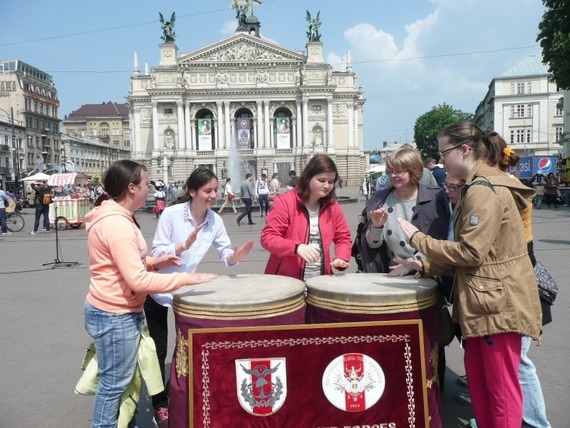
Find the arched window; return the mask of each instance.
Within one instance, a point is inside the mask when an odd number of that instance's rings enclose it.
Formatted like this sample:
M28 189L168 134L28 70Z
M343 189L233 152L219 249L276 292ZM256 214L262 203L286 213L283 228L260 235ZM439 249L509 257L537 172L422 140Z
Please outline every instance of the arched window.
M196 132L197 150L202 151L207 151L214 150L215 134L213 115L211 111L207 109L203 109L198 111L196 115Z
M290 111L286 108L280 108L275 111L274 128L274 148L279 149L287 149L293 147L293 141L292 136L293 132L292 125L292 115Z
M236 124L236 128L235 140L237 143L237 149L253 149L255 146L255 139L253 121L253 114L249 109L243 108L237 111L235 115Z

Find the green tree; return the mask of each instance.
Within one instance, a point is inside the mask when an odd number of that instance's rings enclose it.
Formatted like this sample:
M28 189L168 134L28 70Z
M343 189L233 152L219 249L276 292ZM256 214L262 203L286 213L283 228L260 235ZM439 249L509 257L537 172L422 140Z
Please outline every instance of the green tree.
M566 0L542 0L546 10L538 27L539 31L537 40L542 48L543 63L548 65L549 71L553 75L553 79L561 89L570 89L570 1Z
M433 108L428 112L423 114L417 118L414 127L414 137L417 148L425 159L430 157L437 160L439 156L437 137L444 128L449 125L462 120L472 120L473 114L460 111L445 103L444 103Z

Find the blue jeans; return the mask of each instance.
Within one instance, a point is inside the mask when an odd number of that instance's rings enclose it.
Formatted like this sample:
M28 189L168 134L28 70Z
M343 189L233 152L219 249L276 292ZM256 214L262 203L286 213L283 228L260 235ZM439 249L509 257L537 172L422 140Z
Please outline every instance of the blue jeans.
M40 205L36 205L35 212L35 220L33 232L37 232L39 226L40 218L43 214L43 226L46 231L50 231L49 210L49 205L45 205L39 204Z
M260 214L263 215L267 215L267 214L269 207L269 194L260 194L259 197Z
M3 233L7 233L7 218L6 209L4 208L0 208L0 224L1 232Z
M537 208L541 208L543 202L544 196L545 195L538 195L538 193L535 197L535 203Z
M249 223L253 223L252 216L252 202L253 202L251 198L242 198L242 201L245 206L245 210L239 217L238 215L237 221L238 223L247 215Z
M105 312L94 307L86 301L84 306L85 320L85 328L94 341L99 369L99 381L95 399L92 424L92 428L116 428L118 420L118 413L121 396L131 382L135 371L137 354L140 338L141 326L144 316L143 312L122 314Z
M550 428L551 426L547 419L546 414L545 404L541 387L540 382L536 373L536 369L534 365L527 355L532 339L523 335L522 344L521 361L519 365L519 378L523 394L523 419L526 424L536 428Z

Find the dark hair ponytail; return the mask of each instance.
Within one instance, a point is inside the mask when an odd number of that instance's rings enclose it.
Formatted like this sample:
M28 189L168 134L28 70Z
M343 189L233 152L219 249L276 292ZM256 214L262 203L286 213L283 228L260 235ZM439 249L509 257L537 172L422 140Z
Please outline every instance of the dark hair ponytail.
M103 201L111 199L117 201L121 201L125 197L128 186L132 183L138 185L142 178L142 171L146 171L146 166L130 160L120 160L115 162L107 169L102 180L105 190L97 199L94 203L94 206L99 206Z

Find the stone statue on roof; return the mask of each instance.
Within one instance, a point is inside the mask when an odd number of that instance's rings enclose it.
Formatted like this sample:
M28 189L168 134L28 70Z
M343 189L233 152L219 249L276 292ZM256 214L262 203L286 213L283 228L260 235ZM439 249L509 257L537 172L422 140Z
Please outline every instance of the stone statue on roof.
M174 31L174 27L176 18L174 11L171 16L170 21L166 21L161 13L159 11L159 16L162 26L163 36L160 38L166 43L174 43L176 35Z
M321 24L320 19L320 10L317 14L315 19L312 19L309 11L307 9L306 13L307 35L309 42L320 42L321 35L319 32L319 28Z

